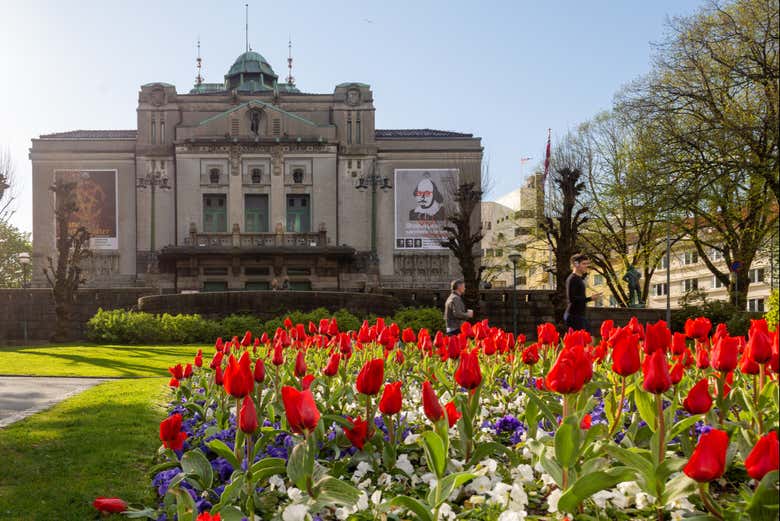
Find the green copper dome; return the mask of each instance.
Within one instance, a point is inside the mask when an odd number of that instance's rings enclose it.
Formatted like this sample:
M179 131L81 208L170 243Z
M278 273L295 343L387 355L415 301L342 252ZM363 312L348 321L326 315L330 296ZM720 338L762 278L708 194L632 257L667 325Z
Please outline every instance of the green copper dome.
M228 72L227 76L231 76L243 73L255 74L260 73L266 74L270 76L277 77L270 65L264 57L258 53L253 51L249 51L238 56Z

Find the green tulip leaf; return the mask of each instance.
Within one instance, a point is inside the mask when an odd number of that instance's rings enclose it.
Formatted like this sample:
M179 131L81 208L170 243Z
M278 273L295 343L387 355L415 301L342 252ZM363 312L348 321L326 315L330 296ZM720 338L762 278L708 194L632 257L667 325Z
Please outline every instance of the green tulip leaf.
M635 403L638 411L641 417L647 424L654 433L656 429L656 421L655 400L653 395L644 391L641 387L637 386L633 393Z
M233 470L241 470L241 465L233 452L222 440L215 439L206 443L207 447L218 455L226 460L233 468Z
M577 460L580 441L580 433L579 425L575 425L571 418L565 419L556 432L554 440L555 452L556 459L563 469L572 467Z
M360 491L349 482L328 475L315 484L315 491L318 503L325 505L333 505L352 506L357 502L360 496Z
M306 472L307 458L307 443L305 439L293 447L287 463L287 474L290 480L294 483L296 487L302 490L306 490L306 479L309 474Z
M467 472L459 472L448 475L441 479L439 483L429 491L427 498L428 504L435 508L445 501L456 488L459 487L475 478L479 474Z
M447 457L445 445L440 436L436 433L432 431L427 431L422 434L422 442L426 457L429 469L440 479L444 474L446 466L446 461Z
M184 454L181 460L181 464L183 471L187 474L196 476L205 489L211 488L213 480L213 469L201 450L197 449L188 452Z
M566 490L560 498L558 504L558 510L562 512L575 512L579 504L597 492L611 488L619 483L634 480L636 476L634 469L626 467L616 467L606 471L598 471L583 475L570 487Z
M226 485L220 497L219 502L212 507L212 512L220 512L222 509L227 507L239 494L245 482L244 474L234 473L232 477L232 481Z
M747 513L752 521L772 521L778 519L778 511L780 508L777 492L777 484L780 474L777 470L766 474L759 483L747 507Z
M429 507L418 500L408 496L397 496L385 502L380 505L380 510L387 511L394 507L399 507L408 510L414 514L418 521L434 521L434 520Z

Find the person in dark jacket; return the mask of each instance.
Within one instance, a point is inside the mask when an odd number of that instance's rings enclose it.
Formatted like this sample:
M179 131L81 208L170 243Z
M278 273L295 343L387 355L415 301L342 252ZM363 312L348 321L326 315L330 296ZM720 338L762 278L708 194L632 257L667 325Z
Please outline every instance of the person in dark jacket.
M446 301L444 311L444 318L446 325L446 335L453 335L458 334L462 323L468 319L473 317L473 310L467 309L461 297L465 291L465 284L463 280L454 280L451 285L451 293Z
M589 324L586 315L586 307L587 303L601 295L601 293L595 293L590 297L586 296L586 288L584 280L588 273L589 267L589 257L585 254L576 254L571 257L572 272L565 281L567 303L567 307L564 314L564 321L567 327L576 330L589 330Z

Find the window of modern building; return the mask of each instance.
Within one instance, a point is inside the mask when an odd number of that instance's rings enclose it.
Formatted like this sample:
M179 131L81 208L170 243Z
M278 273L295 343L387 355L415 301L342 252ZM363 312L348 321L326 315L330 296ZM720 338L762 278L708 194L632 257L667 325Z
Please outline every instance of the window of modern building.
M256 266L244 267L244 274L247 276L270 276L270 268L268 267Z
M203 267L203 276L220 276L228 274L228 267Z
M260 184L262 181L262 169L256 167L251 169L251 183L254 184Z
M682 281L683 291L686 293L698 290L698 279L693 278L691 279L686 279Z
M724 288L725 286L721 280L717 277L713 275L712 289L717 289Z
M306 233L310 231L310 223L311 219L309 195L291 195L287 195L287 231L297 233Z
M227 291L228 287L227 281L204 281L203 286L203 292Z
M765 312L765 298L754 298L752 299L748 299L748 303L747 310L753 312Z
M683 263L686 265L690 265L698 263L698 254L696 251L692 250L690 251L686 251L684 254Z
M226 194L203 194L203 228L204 232L227 232L227 219Z
M721 250L720 249L712 248L710 254L710 260L712 261L716 261L723 260L724 256Z
M666 256L667 255L663 255L658 264L657 268L660 269L664 269L664 270L668 268L668 260Z
M765 278L765 268L754 268L749 270L748 277L751 283L757 283L764 282Z
M357 161L356 159L356 167L359 169L363 168L362 167L362 160L358 159Z
M244 203L245 213L245 231L251 233L267 233L269 230L268 196L264 194L246 194Z
M210 184L219 184L220 180L220 169L218 168L211 168L209 171L209 180Z
M653 295L656 296L664 296L668 294L668 287L666 283L661 283L659 284L654 284L653 287Z
M302 184L304 179L304 169L302 168L295 168L292 173L293 183L298 184Z

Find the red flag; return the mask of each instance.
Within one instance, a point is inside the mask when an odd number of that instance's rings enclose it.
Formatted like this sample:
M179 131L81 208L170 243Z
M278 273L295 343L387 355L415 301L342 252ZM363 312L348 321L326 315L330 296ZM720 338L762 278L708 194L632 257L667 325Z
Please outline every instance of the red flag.
M543 176L542 187L545 187L546 179L548 174L550 161L551 149L551 129L548 129L548 141L547 141L545 158L544 167L544 172Z

